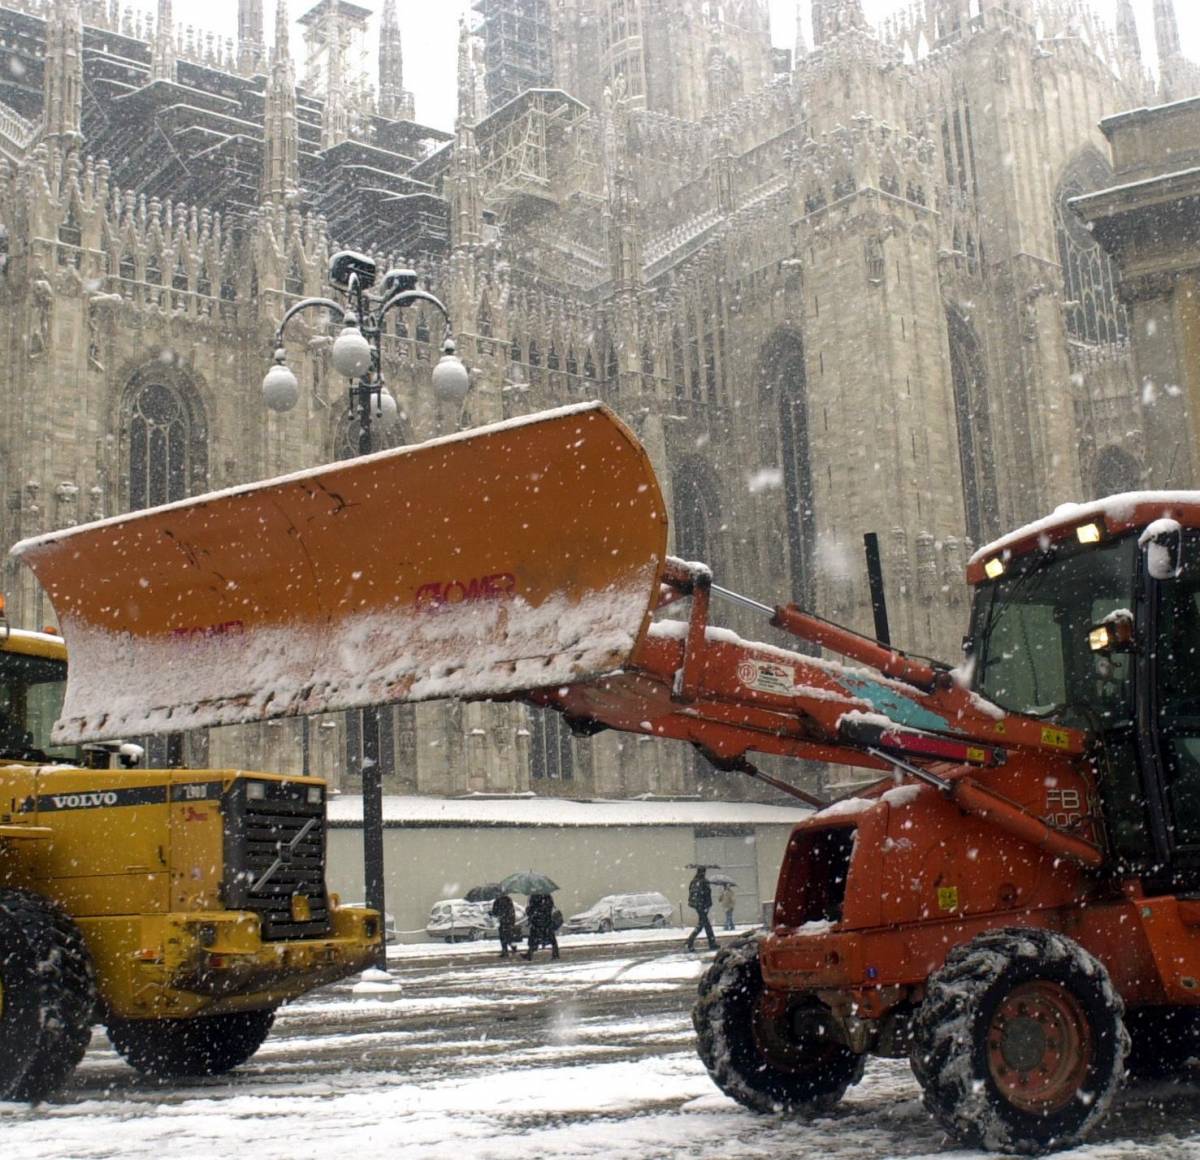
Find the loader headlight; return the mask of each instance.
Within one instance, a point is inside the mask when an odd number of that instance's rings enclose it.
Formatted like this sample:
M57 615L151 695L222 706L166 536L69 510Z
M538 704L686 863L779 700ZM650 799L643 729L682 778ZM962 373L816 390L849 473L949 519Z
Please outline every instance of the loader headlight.
M307 788L307 802L311 805L317 805L321 803L322 799L322 787L313 785Z
M1100 542L1102 535L1100 526L1095 523L1082 524L1075 529L1078 541L1082 544L1094 544Z
M994 557L986 562L984 569L986 576L990 579L996 579L1003 575L1005 568L1003 560L998 557Z
M264 800L266 796L266 782L251 781L246 783L246 796L247 800Z

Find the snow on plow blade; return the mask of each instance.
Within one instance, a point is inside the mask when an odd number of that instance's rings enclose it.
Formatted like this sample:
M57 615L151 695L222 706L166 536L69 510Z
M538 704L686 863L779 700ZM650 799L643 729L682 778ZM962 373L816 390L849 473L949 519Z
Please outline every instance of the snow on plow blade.
M71 657L66 702L54 735L59 743L168 731L438 697L487 697L578 681L622 665L646 629L665 557L667 520L654 471L637 439L606 407L593 403L554 411L26 540L12 549L32 569L54 603Z

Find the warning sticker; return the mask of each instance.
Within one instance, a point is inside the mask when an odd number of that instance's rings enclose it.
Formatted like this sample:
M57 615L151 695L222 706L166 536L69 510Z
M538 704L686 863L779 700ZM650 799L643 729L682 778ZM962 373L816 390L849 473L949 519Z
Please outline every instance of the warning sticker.
M946 911L952 911L958 909L959 905L959 896L957 886L937 887L937 898L939 909Z
M1052 748L1067 749L1070 745L1070 735L1065 731L1047 727L1043 727L1041 734L1042 743Z
M795 694L795 667L762 660L745 660L738 664L738 678L743 685L760 692L790 696Z

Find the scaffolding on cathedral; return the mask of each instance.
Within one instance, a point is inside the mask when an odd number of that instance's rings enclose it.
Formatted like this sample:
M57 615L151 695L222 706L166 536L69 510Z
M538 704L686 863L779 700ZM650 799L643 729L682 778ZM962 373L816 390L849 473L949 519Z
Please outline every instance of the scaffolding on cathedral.
M533 199L559 205L588 186L589 166L594 167L596 151L588 136L589 109L581 102L557 89L535 89L526 91L481 122L477 129L482 194L500 212L509 211L520 199Z
M489 111L494 112L526 90L552 86L554 76L552 46L552 25L549 0L477 0L473 8L483 16L479 30L485 45L485 83Z

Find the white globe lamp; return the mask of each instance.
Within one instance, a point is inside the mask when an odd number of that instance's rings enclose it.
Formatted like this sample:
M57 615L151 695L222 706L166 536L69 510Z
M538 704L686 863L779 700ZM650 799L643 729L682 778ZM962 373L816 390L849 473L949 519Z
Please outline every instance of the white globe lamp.
M470 388L469 374L465 366L455 353L456 348L452 339L447 339L443 345L443 355L432 371L432 385L436 397L448 403L461 406Z
M338 374L347 378L357 378L369 371L371 364L371 346L358 327L356 319L348 318L346 326L334 341L331 353L333 365Z
M275 351L275 363L265 375L262 384L262 393L265 406L270 410L280 413L288 412L295 407L299 397L299 383L293 372L285 364L285 350L281 347Z
M399 422L399 408L395 398L385 386L380 390L375 411L375 420L383 432L389 433L395 430Z

